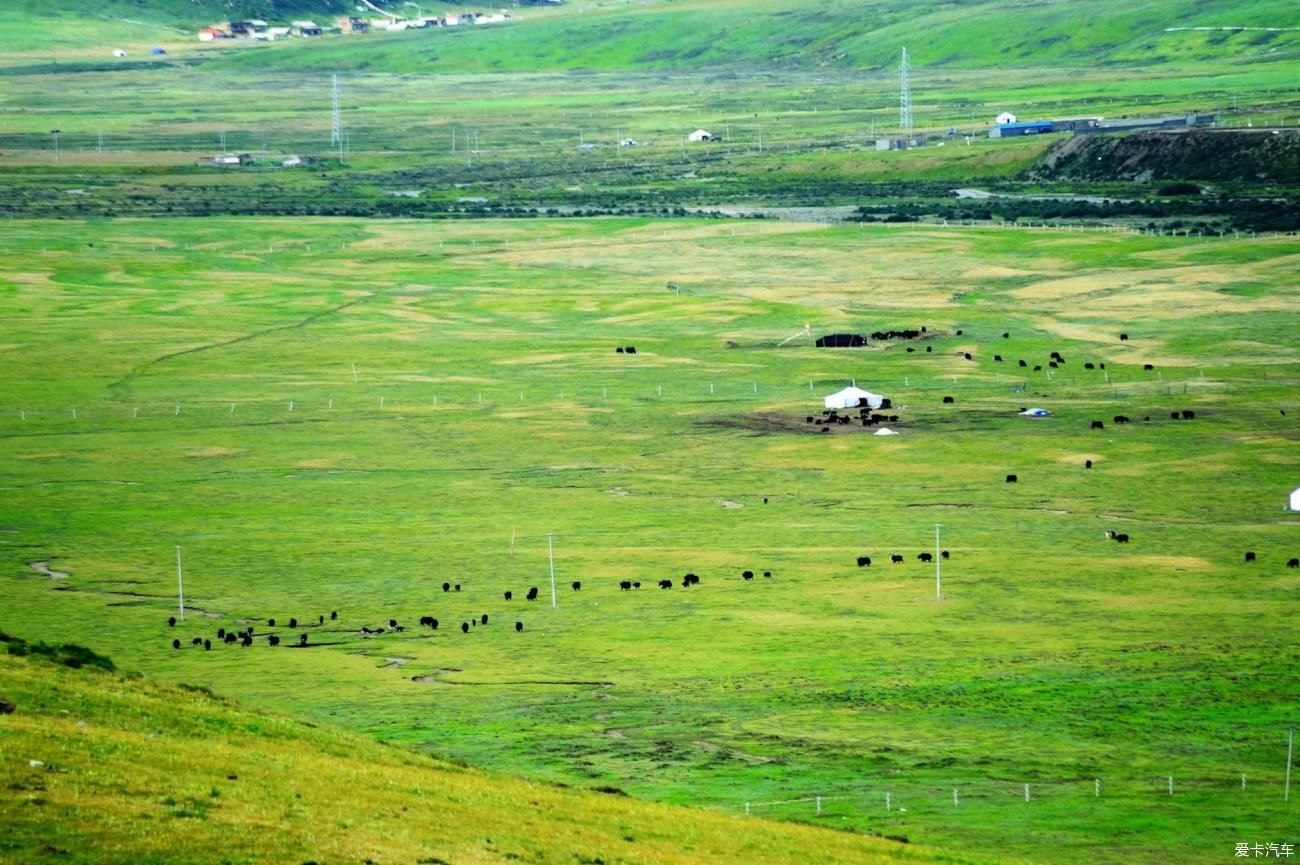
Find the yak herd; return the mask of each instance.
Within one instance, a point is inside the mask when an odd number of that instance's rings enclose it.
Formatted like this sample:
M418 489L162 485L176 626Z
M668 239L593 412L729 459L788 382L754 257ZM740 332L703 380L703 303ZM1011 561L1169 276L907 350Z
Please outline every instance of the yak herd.
M279 647L283 638L277 633L255 634L255 625L247 624L237 631L219 627L216 631L216 643L230 645L237 643L246 648L253 646L255 637L264 636L267 647ZM389 618L386 626L372 627L365 625L347 631L365 638L375 637L388 633L404 633L407 629L394 618ZM489 626L490 614L483 613L461 622L458 629L464 634ZM211 652L213 640L203 636L193 636L188 644ZM679 582L682 589L700 585L701 577L689 571ZM419 627L439 630L439 619L425 614L418 619ZM618 583L619 591L638 591L642 585L640 581L622 580ZM1129 543L1129 534L1109 530L1104 535L1117 543ZM304 648L312 645L307 632L299 633L297 643L290 643L291 647ZM920 551L914 558L921 563L933 563L935 554ZM857 568L870 567L873 560L869 555L856 556ZM755 580L755 570L745 569L739 573L743 583ZM525 594L526 601L535 601L539 596L539 588L532 585ZM676 585L672 579L660 579L657 586L662 590L672 589ZM888 558L893 565L903 564L906 560L904 555L893 553ZM1286 561L1287 568L1300 568L1300 558L1292 557ZM1246 551L1244 559L1247 564L1257 561L1256 551ZM289 629L298 629L300 625L298 618L288 618ZM184 647L182 640L178 638L171 641L172 648L178 650ZM515 633L524 631L524 622L518 619L514 624ZM506 603L513 600L514 592L508 590L502 593ZM169 627L175 628L179 622L173 615L166 620ZM581 591L581 581L572 581L569 587L574 591ZM939 551L940 560L950 560L950 550ZM314 626L323 627L327 617L319 615ZM336 609L328 615L331 622L338 621L339 614ZM266 625L271 628L277 627L277 619L267 618ZM772 570L763 570L762 577L773 578ZM308 622L303 627L311 627L313 623Z
M217 628L216 635L217 644L253 646L255 634L254 625L246 625L239 631ZM848 424L854 419L833 409L826 409L820 418L810 415L805 419L808 424L821 423L821 432L829 432L829 424ZM928 332L926 326L918 328L872 332L871 338L878 341L893 339L915 339ZM363 625L354 631L364 639L388 633L401 633L407 629L391 617L386 628ZM858 418L863 426L899 421L898 415L877 413L862 405L858 411ZM491 620L487 612L460 622L460 632L467 634L473 629L486 628ZM204 636L195 636L188 641L190 646L211 650L213 640ZM434 616L424 615L419 618L419 627L437 630L440 622ZM1189 409L1170 412L1170 420L1194 420L1195 412ZM1057 369L1067 361L1057 350L1049 354L1048 367ZM1121 544L1129 543L1129 534L1108 530L1104 537ZM700 576L688 572L680 581L682 589L700 584ZM642 585L641 581L621 580L618 585L620 591L638 591ZM268 647L280 646L282 639L278 633L264 634ZM301 632L293 646L301 648L311 645L308 633ZM539 588L532 585L523 597L530 602L538 600ZM461 592L462 585L442 582L443 593ZM855 559L859 568L872 566L871 556L861 555ZM1114 415L1111 422L1119 426L1133 422L1127 415ZM915 558L922 563L934 562L933 553L921 552ZM755 571L746 569L739 574L744 583L755 579ZM657 586L662 590L672 589L675 581L661 578ZM1091 420L1089 429L1102 431L1105 427L1103 420ZM299 619L291 617L286 622L290 631L300 629ZM1083 363L1085 370L1105 369L1105 363ZM903 564L906 557L897 553L889 555L892 564ZM1292 557L1286 561L1287 568L1300 568L1300 558ZM636 347L626 346L615 349L620 354L636 354ZM1243 557L1247 564L1258 560L1255 551L1247 551ZM514 592L507 590L502 593L506 603L514 600ZM1013 473L1005 476L1006 483L1018 483L1018 476ZM182 639L172 639L172 648L178 650L183 647ZM571 591L581 591L582 582L570 582ZM277 628L277 619L270 618L265 621L268 628ZM523 621L514 621L514 631L524 631ZM955 404L955 397L943 396L942 404ZM324 627L326 619L324 615L319 615L315 626ZM943 561L951 558L948 549L938 553ZM175 628L178 620L173 616L167 620L169 627ZM329 619L336 622L339 617L338 611L331 611ZM1028 369L1028 361L1019 359L1019 367ZM764 569L762 576L770 579L773 572ZM1152 371L1155 367L1147 362L1142 369ZM1003 362L1002 355L993 355L994 362ZM1087 459L1084 467L1091 469L1094 461ZM973 360L971 353L962 352L964 359ZM1121 333L1120 341L1128 341L1128 333ZM893 408L886 399L880 408ZM1002 339L1010 338L1009 332L1002 332ZM1034 371L1042 371L1042 365L1034 365ZM1141 420L1151 421L1149 414Z
M252 647L256 636L264 636L269 647L281 646L282 638L277 633L255 634L255 625L244 625L239 631L217 628L216 635L218 644L239 644L243 647ZM367 625L347 630L365 638L375 637L388 633L401 633L408 630L394 618L390 618L385 626L371 627ZM491 620L489 614L483 613L460 623L460 632L467 634L473 629L487 626ZM441 622L431 615L424 615L417 620L420 627L437 631ZM189 641L190 645L212 651L212 639L196 635ZM680 586L686 588L700 584L702 578L690 571L681 579ZM622 580L618 583L620 591L635 591L641 588L641 581ZM304 631L291 646L301 648L313 645ZM539 596L539 587L531 586L524 596L527 601L535 601ZM663 579L658 582L659 589L672 589L675 585L672 579ZM754 579L754 570L741 571L741 579L747 582ZM460 591L462 586L443 583L443 591ZM300 625L298 618L288 618L289 629L297 629ZM582 581L571 581L570 588L574 592L582 590ZM172 649L182 649L184 645L181 639L172 639ZM516 621L513 626L516 633L524 631L524 621ZM168 627L175 628L179 622L174 615L167 619ZM508 590L503 592L504 601L511 602L515 592ZM274 628L278 624L276 618L267 618L266 627ZM336 610L330 613L329 621L337 621L340 613ZM316 626L324 626L327 618L320 614ZM770 579L773 575L771 570L763 570L763 576ZM311 627L309 622L303 626Z

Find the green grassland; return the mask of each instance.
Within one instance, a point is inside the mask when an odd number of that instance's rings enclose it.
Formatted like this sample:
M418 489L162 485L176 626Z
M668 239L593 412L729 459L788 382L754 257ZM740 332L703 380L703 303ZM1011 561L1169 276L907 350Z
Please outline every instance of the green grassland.
M615 795L573 791L471 770L286 717L250 710L192 688L161 687L135 677L0 656L0 688L18 710L0 719L5 834L0 840L0 858L7 862L165 863L362 862L450 863L516 861L662 863L954 862L978 861L881 840L732 815L647 804Z
M1283 508L1298 471L1295 237L1200 240L1119 233L625 219L454 222L218 219L7 222L0 246L0 433L5 443L0 574L7 631L87 645L165 682L201 685L250 705L477 766L670 802L893 835L941 848L1051 862L1222 861L1239 841L1292 841L1295 807L1281 802L1286 732L1296 718L1296 522ZM894 398L900 436L804 423L826 393L852 381ZM848 351L816 350L799 332L928 326L925 339ZM252 624L254 647L189 647L189 638ZM944 600L935 601L935 571L915 558L933 547L942 524ZM185 559L186 618L174 630L176 545ZM548 534L554 542L559 605L549 606ZM657 590L693 570L701 586ZM1049 419L1018 417L1021 406L1051 408ZM407 631L364 637L394 617ZM267 647L272 631L308 648Z

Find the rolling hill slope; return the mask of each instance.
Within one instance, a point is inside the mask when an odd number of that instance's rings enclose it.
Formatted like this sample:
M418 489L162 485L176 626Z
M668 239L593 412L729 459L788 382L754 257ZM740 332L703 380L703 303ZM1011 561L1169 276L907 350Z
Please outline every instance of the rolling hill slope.
M47 661L0 655L0 697L18 707L0 718L0 821L7 828L0 839L0 862L50 861L95 863L328 862L482 863L516 861L655 863L968 862L882 839L640 802L616 795L579 791L489 775L286 718L248 710L199 690L160 686L132 677L90 668L74 670Z
M993 69L1010 64L1117 64L1156 65L1188 61L1242 61L1294 59L1300 51L1300 30L1199 30L1190 28L1285 28L1299 24L1290 5L1271 0L1212 6L1192 1L1120 3L1110 0L1024 3L990 0L954 4L927 0L907 4L877 0L866 3L810 3L805 0L770 0L744 4L728 0L696 0L684 3L592 8L494 27L386 35L309 44L283 44L228 59L233 65L313 69L365 68L371 71L511 71L786 67L791 68L893 68L905 44L917 65Z

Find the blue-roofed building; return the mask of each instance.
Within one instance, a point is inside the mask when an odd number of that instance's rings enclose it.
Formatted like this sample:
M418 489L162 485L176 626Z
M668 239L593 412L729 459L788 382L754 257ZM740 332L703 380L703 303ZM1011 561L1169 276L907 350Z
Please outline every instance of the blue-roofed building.
M1002 124L992 127L989 132L989 138L1002 138L1029 135L1045 134L1053 131L1053 123L1049 121L1039 121L1035 122L1023 122Z

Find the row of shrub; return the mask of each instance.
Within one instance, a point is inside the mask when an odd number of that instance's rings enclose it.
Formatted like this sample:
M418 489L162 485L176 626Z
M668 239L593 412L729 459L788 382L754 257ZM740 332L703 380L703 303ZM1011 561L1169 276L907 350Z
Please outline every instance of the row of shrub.
M74 668L93 667L111 671L115 669L111 659L79 645L62 643L29 642L21 638L0 631L0 644L4 645L7 654L17 656L29 656L46 659L59 664Z

